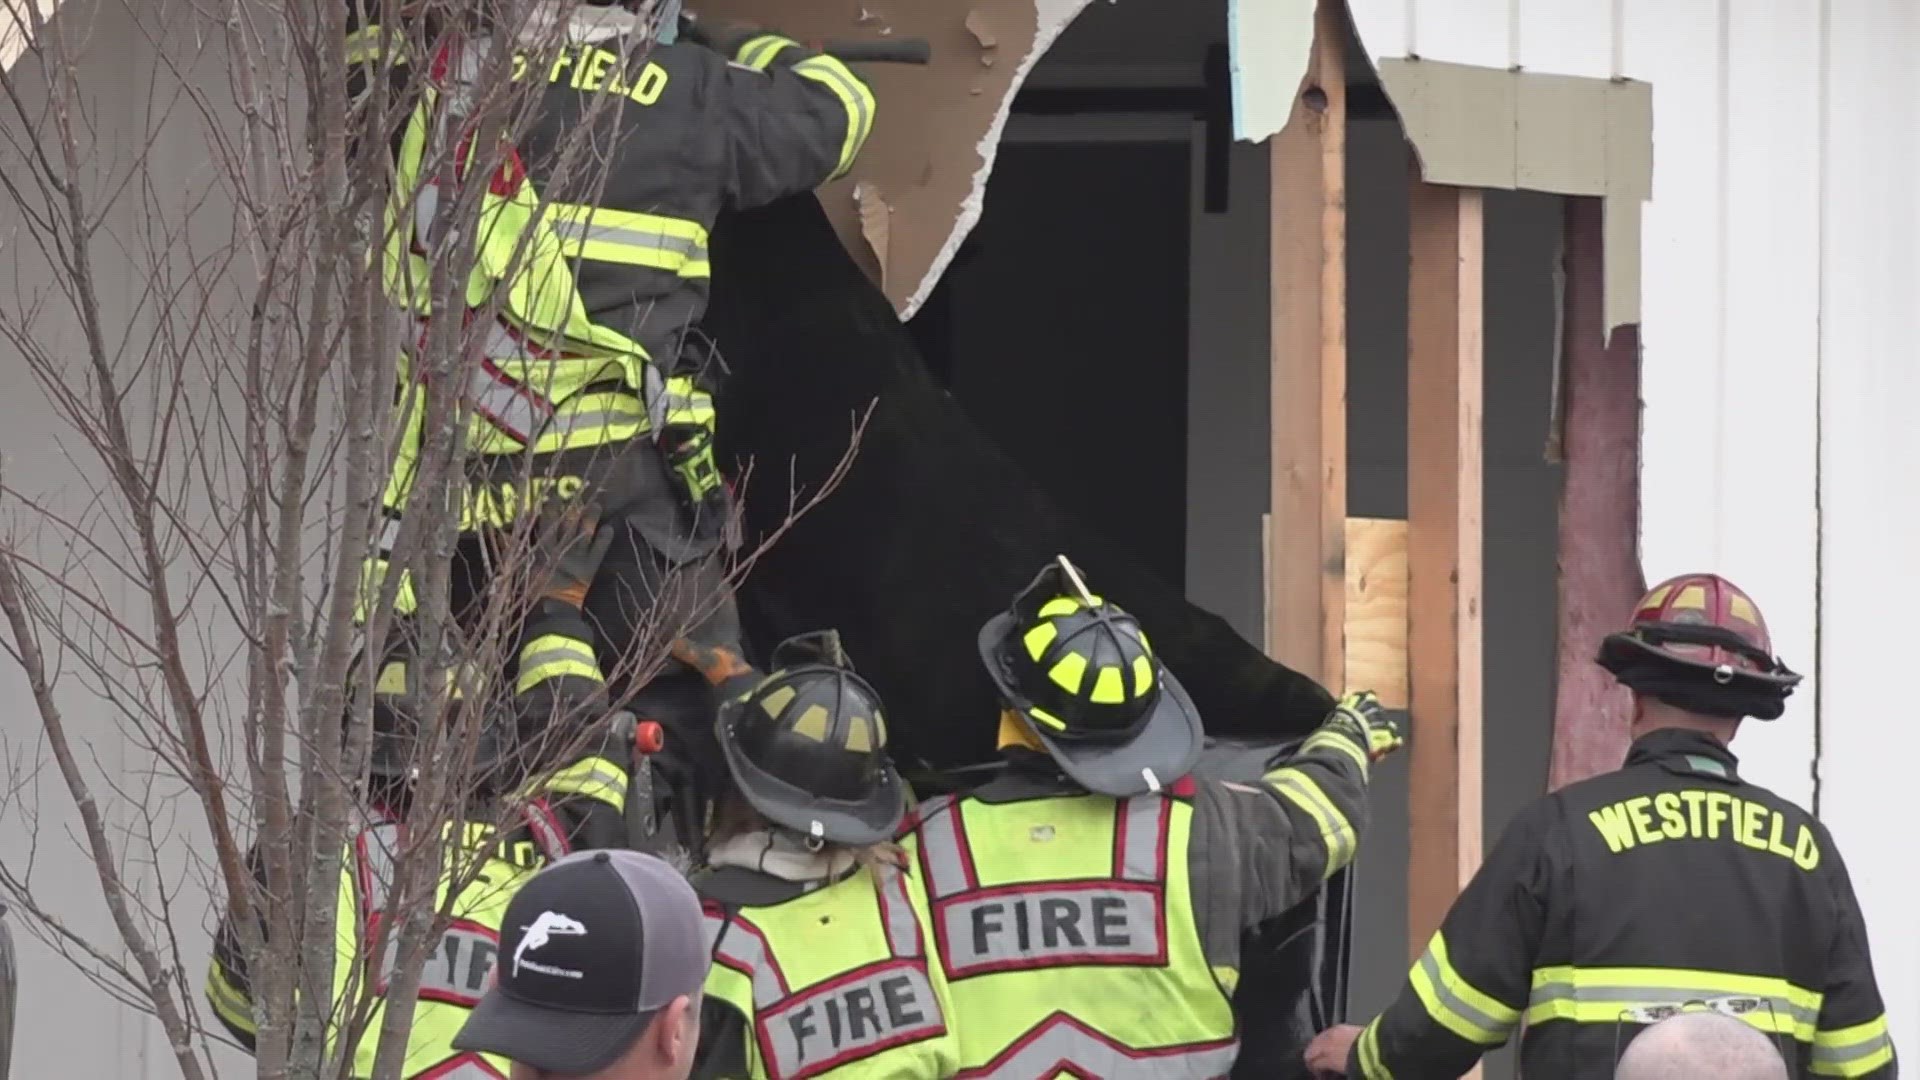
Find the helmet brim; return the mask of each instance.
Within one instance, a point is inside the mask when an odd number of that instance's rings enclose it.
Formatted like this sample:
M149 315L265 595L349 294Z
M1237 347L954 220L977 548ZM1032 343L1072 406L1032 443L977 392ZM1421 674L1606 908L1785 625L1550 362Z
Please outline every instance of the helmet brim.
M855 802L818 796L773 775L749 760L734 734L733 725L743 706L731 701L720 712L717 735L722 752L736 786L753 809L776 825L841 846L859 847L894 840L906 813L905 785L891 764L884 765L879 785L868 799Z
M1002 613L989 620L978 633L979 654L1001 698L1028 720L1029 725L1064 773L1089 792L1123 799L1169 785L1190 773L1198 762L1204 745L1204 733L1197 710L1181 684L1157 657L1152 659L1160 692L1153 710L1134 738L1122 743L1099 743L1053 739L1047 726L1031 719L1032 703L1019 693L1001 659L1003 646L1017 631L1012 613Z

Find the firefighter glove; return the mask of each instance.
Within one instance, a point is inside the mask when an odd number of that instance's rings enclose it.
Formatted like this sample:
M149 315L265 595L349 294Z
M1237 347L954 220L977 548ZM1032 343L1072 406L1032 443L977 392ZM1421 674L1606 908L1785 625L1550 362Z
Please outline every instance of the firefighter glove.
M1402 723L1396 715L1388 713L1372 691L1361 691L1348 694L1339 701L1323 723L1322 729L1340 732L1357 741L1371 760L1377 761L1405 744L1406 739Z

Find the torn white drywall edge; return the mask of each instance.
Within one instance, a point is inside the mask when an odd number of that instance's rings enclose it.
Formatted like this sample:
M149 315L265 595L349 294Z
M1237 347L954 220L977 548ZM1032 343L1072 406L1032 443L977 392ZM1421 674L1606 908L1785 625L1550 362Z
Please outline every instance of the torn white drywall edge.
M974 175L969 194L962 202L947 239L900 310L899 317L902 322L911 319L936 285L961 244L981 217L986 185L994 164L998 146L1014 100L1031 70L1061 33L1092 0L1035 0L1036 28L1032 45L1015 70L1011 82L996 111L993 121L977 147L982 162Z
M1257 143L1280 133L1291 115L1293 104L1310 62L1315 28L1315 0L1229 0L1228 17L1229 58L1234 139Z
M28 21L26 3L21 0L0 0L0 70L10 70L12 66L27 49L32 39L32 23ZM38 6L42 19L51 19L62 0L33 0Z

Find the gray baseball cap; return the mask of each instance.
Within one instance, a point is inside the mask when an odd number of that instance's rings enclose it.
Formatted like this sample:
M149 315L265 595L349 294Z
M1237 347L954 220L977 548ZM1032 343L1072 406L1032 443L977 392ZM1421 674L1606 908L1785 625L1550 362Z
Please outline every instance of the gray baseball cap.
M629 1049L659 1011L679 996L696 994L704 984L710 965L698 896L682 875L663 859L633 850L579 852L559 859L533 876L509 902L501 928L495 982L452 1042L456 1049L489 1053L562 1075L588 1074L607 1067Z

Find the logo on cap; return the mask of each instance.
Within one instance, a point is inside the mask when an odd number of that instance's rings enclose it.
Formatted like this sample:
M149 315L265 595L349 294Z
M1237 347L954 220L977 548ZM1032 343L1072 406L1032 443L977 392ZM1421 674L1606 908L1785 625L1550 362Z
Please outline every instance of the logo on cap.
M539 949L550 943L554 936L586 936L588 930L582 923L565 915L548 910L536 917L531 925L524 927L525 934L516 947L513 956L513 974L517 978L522 968L546 975L574 979L584 978L582 971L558 967L524 959L526 953Z

